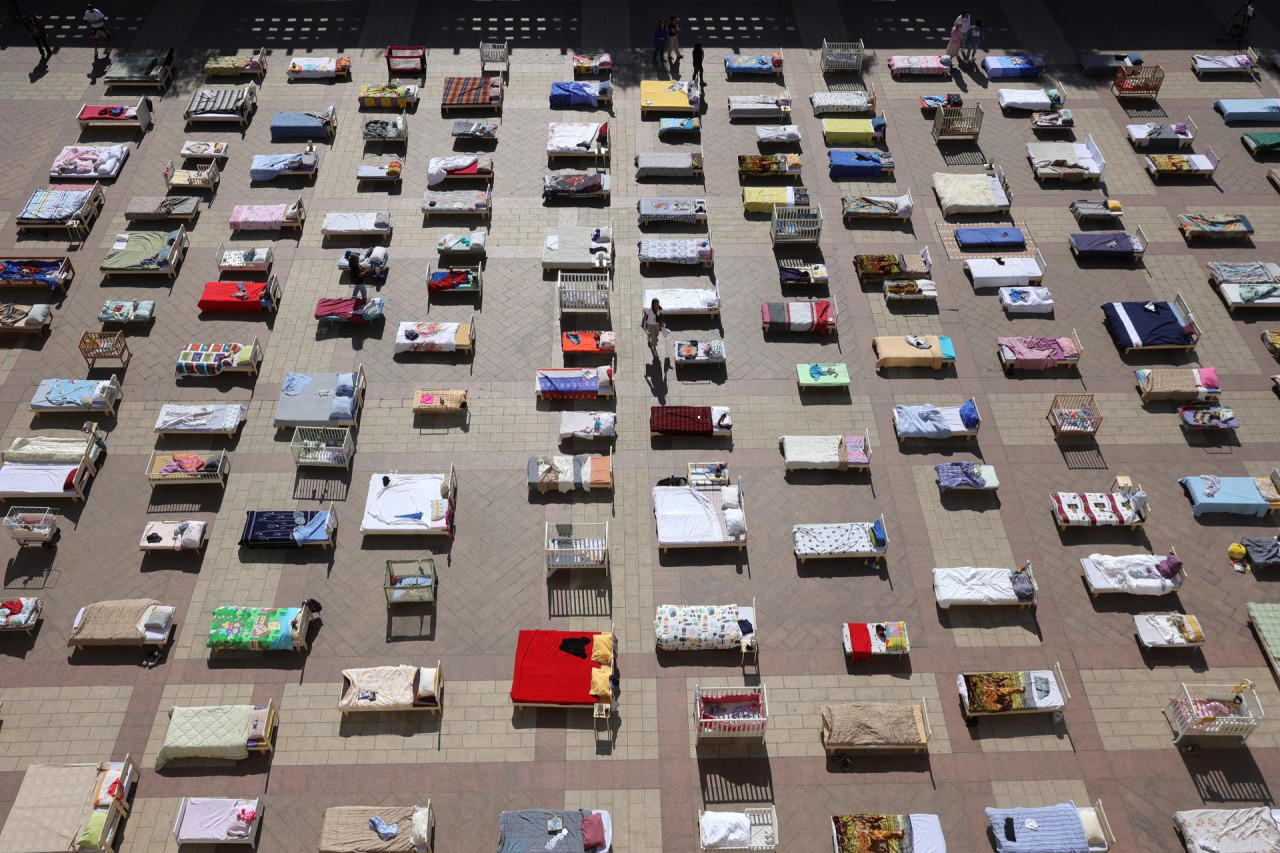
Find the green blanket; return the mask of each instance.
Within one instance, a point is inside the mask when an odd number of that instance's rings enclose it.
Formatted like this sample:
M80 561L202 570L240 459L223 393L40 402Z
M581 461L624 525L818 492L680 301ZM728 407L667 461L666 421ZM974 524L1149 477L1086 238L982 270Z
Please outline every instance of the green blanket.
M238 760L248 756L248 742L253 705L228 705L224 706L178 707L171 708L169 726L154 765L158 770L171 760L187 758L208 758Z
M843 363L816 364L820 372L818 376L814 376L814 365L808 364L800 364L796 366L799 385L807 387L825 386L838 387L847 387L850 383L850 375L847 365Z
M1280 604L1256 603L1246 603L1246 610L1258 636L1263 641L1268 658L1268 663L1275 669L1280 668Z
M1260 154L1265 153L1272 153L1280 150L1280 133L1274 132L1250 132L1243 135L1255 146L1255 152Z
M100 265L100 270L160 269L168 266L171 240L176 238L176 232L156 231L128 232L127 245L123 248L114 248L110 250Z

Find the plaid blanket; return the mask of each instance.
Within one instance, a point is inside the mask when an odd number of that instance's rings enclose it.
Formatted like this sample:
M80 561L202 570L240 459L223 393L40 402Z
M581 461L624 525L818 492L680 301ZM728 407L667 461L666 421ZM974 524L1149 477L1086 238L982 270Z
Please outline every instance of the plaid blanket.
M183 117L197 115L220 114L238 115L242 112L247 102L247 89L199 89L194 91Z
M650 413L650 431L666 435L711 435L713 431L710 406L653 406Z
M970 712L994 713L1030 709L1035 704L1027 701L1029 686L1028 672L993 672L987 673L965 675L964 680Z
M444 81L442 100L445 105L478 105L489 104L495 100L490 93L491 83L489 77L447 77Z
M910 821L908 815L866 814L838 815L832 817L837 853L909 853L913 848Z

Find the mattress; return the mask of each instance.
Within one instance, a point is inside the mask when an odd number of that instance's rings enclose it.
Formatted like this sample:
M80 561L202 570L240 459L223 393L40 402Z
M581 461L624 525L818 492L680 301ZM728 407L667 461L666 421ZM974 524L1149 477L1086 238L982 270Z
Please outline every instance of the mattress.
M906 336L879 336L872 339L872 344L877 356L876 367L925 367L935 370L942 369L945 365L954 361L955 357L954 347L951 338L944 336L923 335L910 337L922 339L924 343L928 344L928 348L920 348L909 343Z
M287 75L291 78L324 78L337 76L339 58L324 56L308 56L306 57L294 57L287 69Z
M698 153L660 152L656 153L640 153L635 156L636 178L659 177L679 177L694 176L703 169L702 155Z
M252 704L202 707L175 707L171 709L168 727L155 763L156 769L162 769L170 760L190 758L211 758L237 760L247 757L251 718L254 710Z
M881 216L890 217L910 217L913 211L912 198L908 195L887 197L875 196L843 196L841 200L843 216L848 216L872 218Z
M544 267L568 269L590 269L609 267L612 257L612 237L607 228L574 227L555 227L547 230L544 236L542 262Z
M1079 559L1091 590L1124 592L1135 595L1158 596L1177 591L1181 585L1180 579L1164 579L1155 572L1155 566L1166 558L1160 555L1137 554L1116 556L1097 554L1092 554L1088 557Z
M566 640L587 640L588 644L600 632L582 632L539 630L520 630L518 637L510 696L514 704L543 704L573 706L589 706L597 703L597 698L589 693L592 670L602 666L586 658L582 658L561 649L561 643Z
M603 125L599 123L557 123L549 123L548 132L547 151L554 153L587 153L593 150L597 143Z
M825 141L829 144L842 143L872 143L883 135L885 122L882 117L867 119L843 118L822 118L822 127Z
M313 152L297 152L286 154L272 154L254 155L251 162L250 173L250 181L268 181L274 178L286 175L304 175L314 173L318 167L319 155Z
M887 62L893 75L916 74L944 76L951 74L951 57L943 55L891 55Z
M227 841L233 843L242 843L255 836L258 819L247 822L241 819L241 814L246 812L260 815L262 809L259 799L212 798L186 797L181 807L181 814L174 833L179 843L210 842Z
M658 80L642 80L640 84L641 106L653 109L687 109L698 106L700 102L699 89L690 82Z
M955 237L958 247L965 249L992 248L1019 248L1025 246L1025 237L1021 229L1014 227L964 227L955 229Z
M183 115L188 120L212 117L219 118L244 116L249 103L249 87L230 89L197 89L193 94Z
M129 146L122 144L91 146L73 145L64 147L54 160L49 172L51 178L114 178L120 171L129 154Z
M303 375L310 380L299 394L289 395L282 390L279 396L273 424L278 428L304 426L334 426L352 424L358 415L360 404L359 390L356 386L356 373L315 373ZM335 415L334 401L336 396L348 396L334 394L340 383L355 388L352 414Z
M372 232L389 233L392 227L390 214L382 212L330 212L325 214L322 227L324 233L363 233Z
M1183 477L1179 482L1187 491L1192 503L1192 514L1196 517L1211 513L1228 514L1264 517L1270 512L1271 504L1260 492L1253 477L1218 477L1215 484L1218 488L1211 498L1207 493L1210 486L1203 476Z
M955 567L933 569L934 593L939 607L945 609L957 604L1003 605L1021 603L1012 585L1013 570L993 568Z
M30 408L41 411L57 411L63 409L76 409L105 410L118 394L118 388L113 386L110 380L91 380L45 379L40 382L30 401Z
M275 142L292 139L314 139L327 137L333 121L333 108L331 105L326 112L319 113L278 111L273 117L270 126L271 140Z
M1005 311L1011 314L1051 314L1055 310L1051 292L1047 288L1039 287L1001 287L999 291L999 299Z
M92 189L79 187L62 189L52 188L34 191L16 218L18 222L36 224L64 223L83 212L92 196Z
M758 95L733 95L728 98L728 111L730 118L763 118L776 117L782 114L784 106L790 106L790 95L785 92L778 96L762 94Z
M0 493L23 494L74 494L76 490L63 488L68 476L79 469L79 465L74 463L52 462L5 462L0 468Z
M997 93L999 105L1006 109L1017 109L1033 111L1047 111L1055 108L1055 104L1046 89L1012 89L1000 88Z
M970 273L975 289L999 287L1018 287L1028 285L1031 280L1040 280L1044 273L1036 258L981 258L964 260L964 268Z
M800 141L802 137L799 125L762 125L755 128L757 141L761 143L788 143Z
M1280 123L1280 99L1272 98L1255 98L1251 99L1220 99L1214 102L1213 108L1222 115L1225 122L1236 121L1252 121L1274 123Z
M1089 256L1106 257L1110 256L1131 257L1144 251L1144 247L1136 236L1123 232L1087 232L1069 235L1070 244L1080 256Z
M656 520L659 545L703 544L708 543L729 543L737 540L730 538L721 507L721 493L719 489L706 490L696 489L690 486L658 486L653 489L654 512Z
M171 404L163 405L157 417L154 428L157 432L182 432L197 433L230 432L235 430L246 415L246 407L238 404Z
M429 190L424 194L421 210L426 214L441 213L485 212L490 208L490 194L484 190L465 190L443 191Z
M868 92L863 91L829 92L816 92L809 97L815 115L821 115L827 113L841 113L848 112L855 113L869 111L873 106Z
M384 474L371 474L363 515L360 526L361 532L392 532L410 535L415 533L448 529L453 507L452 498L442 498L445 474L411 474L393 473L385 475L390 482L384 485Z
M1044 63L1039 57L1027 55L1001 56L989 55L979 64L989 78L1012 78L1035 77L1039 75L1044 67Z
M876 555L885 553L888 545L877 545L872 538L872 528L876 522L852 522L827 524L801 524L793 526L793 549L796 556Z
M998 212L1009 208L1010 201L998 177L993 174L953 174L940 172L932 174L932 183L944 215Z

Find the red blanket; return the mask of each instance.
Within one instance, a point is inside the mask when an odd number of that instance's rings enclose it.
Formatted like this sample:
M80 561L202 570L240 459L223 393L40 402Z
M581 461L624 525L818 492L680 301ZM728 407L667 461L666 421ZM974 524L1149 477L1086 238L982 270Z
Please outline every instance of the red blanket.
M364 323L366 318L364 312L367 301L351 298L322 298L317 301L314 317L318 320L331 319L347 322Z
M202 296L198 303L199 309L203 312L218 312L222 313L239 312L262 312L261 297L267 286L266 282L234 282L214 281L207 282Z
M821 333L828 333L835 324L835 316L832 303L826 300L822 300L814 303L814 331Z
M713 429L711 418L711 410L709 406L653 406L650 415L650 431L667 435L712 435Z
M851 655L854 663L859 663L870 659L872 651L870 632L866 623L847 623L851 644Z
M597 632L583 632L540 630L521 630L518 636L513 679L510 695L515 704L595 705L597 699L589 693L592 670L601 665L561 650L561 640L596 636Z
M78 119L99 121L110 120L137 120L136 115L127 115L128 106L120 105L85 105L78 115Z

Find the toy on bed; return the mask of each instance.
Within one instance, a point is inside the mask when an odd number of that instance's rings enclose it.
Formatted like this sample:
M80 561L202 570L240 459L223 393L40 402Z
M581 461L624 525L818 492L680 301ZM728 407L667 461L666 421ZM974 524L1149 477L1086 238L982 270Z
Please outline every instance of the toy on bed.
M336 57L324 56L318 56L312 57L304 56L293 58L286 70L287 76L290 82L301 79L320 79L343 78L350 79L351 73L351 58L347 56Z

